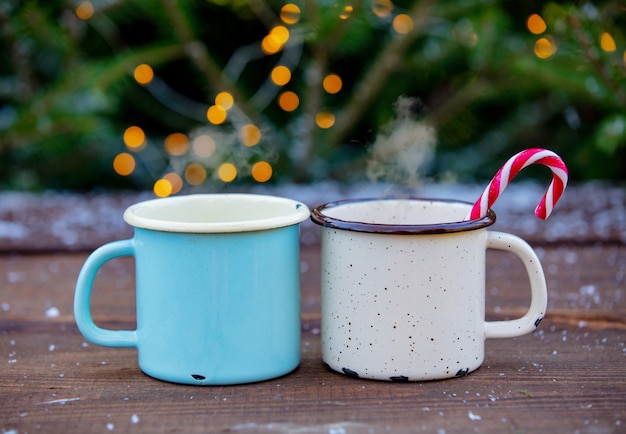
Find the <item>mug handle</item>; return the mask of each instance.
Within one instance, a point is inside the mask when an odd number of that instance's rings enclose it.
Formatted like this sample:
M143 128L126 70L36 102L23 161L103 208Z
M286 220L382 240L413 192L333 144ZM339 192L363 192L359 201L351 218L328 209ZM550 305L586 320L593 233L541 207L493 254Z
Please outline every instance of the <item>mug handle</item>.
M488 233L487 248L510 251L519 257L523 263L530 280L531 294L531 304L525 315L520 318L512 320L485 322L485 338L504 338L520 336L534 331L545 316L547 305L547 289L545 277L541 264L535 252L525 241L518 237L510 234L494 231Z
M134 256L135 251L133 239L110 242L100 247L91 253L81 268L76 285L74 301L74 312L75 320L80 331L87 340L99 345L111 347L137 347L137 335L136 330L112 330L100 328L95 324L91 315L90 300L93 284L98 270L108 261L118 257L127 256Z

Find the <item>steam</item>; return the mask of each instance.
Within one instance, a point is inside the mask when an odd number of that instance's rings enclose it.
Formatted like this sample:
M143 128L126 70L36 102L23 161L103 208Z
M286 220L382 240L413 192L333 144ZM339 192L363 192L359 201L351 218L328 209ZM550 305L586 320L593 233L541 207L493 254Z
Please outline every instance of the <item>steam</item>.
M423 121L415 119L415 110L421 106L420 100L412 97L400 96L394 105L396 116L383 130L377 137L370 149L366 169L367 178L373 182L386 182L414 188L422 184L425 171L433 160L436 142L436 134L434 128Z

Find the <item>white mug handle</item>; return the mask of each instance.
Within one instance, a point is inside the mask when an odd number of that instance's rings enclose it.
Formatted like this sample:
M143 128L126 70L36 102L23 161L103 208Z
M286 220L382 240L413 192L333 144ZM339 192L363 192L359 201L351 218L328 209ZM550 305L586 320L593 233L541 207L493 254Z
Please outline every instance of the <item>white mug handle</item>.
M522 260L530 280L531 294L531 304L525 315L520 318L512 320L485 322L485 338L506 338L520 336L534 331L545 316L547 305L547 289L545 277L541 264L535 252L525 241L518 237L510 234L494 231L488 233L487 248L510 251L515 254Z

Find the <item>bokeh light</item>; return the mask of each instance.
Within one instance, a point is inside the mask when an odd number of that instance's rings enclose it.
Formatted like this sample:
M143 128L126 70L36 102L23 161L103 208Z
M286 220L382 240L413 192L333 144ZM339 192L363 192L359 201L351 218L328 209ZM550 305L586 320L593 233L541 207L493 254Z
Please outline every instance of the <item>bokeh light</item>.
M77 6L75 10L75 13L78 18L82 20L87 20L93 17L94 13L94 7L92 3L88 1L84 1Z
M605 32L601 35L600 42L602 50L606 51L607 52L613 52L617 50L616 44L614 39L609 33Z
M137 151L141 149L145 144L145 133L140 127L136 126L129 126L124 132L123 136L123 140L126 146L133 151Z
M411 32L413 28L413 20L409 15L405 14L399 14L393 19L392 26L395 31L400 34L407 34Z
M259 161L253 165L251 172L253 179L258 182L263 183L268 181L272 177L273 171L271 165L267 162L263 161Z
M179 133L172 133L165 138L164 144L166 152L170 155L175 156L180 156L184 155L188 152L189 148L189 138L185 134Z
M141 64L136 67L133 75L136 82L142 85L147 85L152 81L154 77L154 73L153 68L146 64Z
M234 99L232 95L228 92L223 91L225 92L222 92L218 93L215 99L215 105L216 105L222 108L227 111L233 107L234 103Z
M169 181L171 185L171 193L169 194L175 194L179 192L182 188L183 184L183 181L181 177L177 173L171 172L163 176L163 179Z
M533 14L528 17L527 22L527 27L530 32L537 35L542 34L547 29L547 25L541 16L537 14Z
M273 38L268 34L263 39L261 43L261 48L264 54L269 55L271 55L277 53L281 50L283 46L281 44L277 44Z
M153 190L154 194L158 197L166 197L171 195L173 190L172 185L169 180L163 178L156 181L153 186Z
M283 86L288 83L291 79L291 71L286 66L280 65L274 68L271 72L271 79L273 83L279 86Z
M223 163L218 169L218 176L221 181L226 182L232 182L236 178L237 174L237 170L235 166L231 163Z
M120 153L114 158L113 165L114 170L118 175L125 176L132 174L134 170L136 165L134 157L128 153Z
M335 117L332 113L326 112L321 112L317 114L315 119L316 123L320 128L325 129L331 128L334 125L335 121Z
M239 138L242 143L247 147L252 147L259 143L261 138L261 134L260 129L256 126L252 124L245 124L239 131Z
M184 175L186 181L191 185L196 186L202 184L205 180L207 175L206 170L201 164L197 163L191 163L185 168Z
M215 125L219 125L225 122L227 117L226 110L222 106L218 105L214 105L208 108L207 117L208 121Z
M371 9L374 14L380 18L384 18L390 15L393 9L393 3L389 0L374 0L371 5Z
M555 54L557 50L557 48L553 41L547 38L541 38L535 42L534 51L536 56L542 59L545 59L549 58Z
M336 94L341 90L342 86L342 79L336 74L329 74L324 78L323 83L323 87L325 91L331 94Z
M297 23L300 20L301 12L300 8L294 4L290 3L284 5L281 9L280 14L280 18L284 23L289 25Z
M281 109L285 111L290 112L296 110L299 105L299 98L297 94L291 91L287 91L280 94L278 102Z
M353 6L349 5L346 5L343 9L339 16L340 19L345 20L349 18L354 10Z
M216 149L216 144L214 139L210 135L204 134L200 135L193 140L192 148L195 155L201 158L208 158L212 156Z
M269 35L277 44L282 45L286 44L289 38L290 34L288 29L285 26L280 25L276 26L270 31Z

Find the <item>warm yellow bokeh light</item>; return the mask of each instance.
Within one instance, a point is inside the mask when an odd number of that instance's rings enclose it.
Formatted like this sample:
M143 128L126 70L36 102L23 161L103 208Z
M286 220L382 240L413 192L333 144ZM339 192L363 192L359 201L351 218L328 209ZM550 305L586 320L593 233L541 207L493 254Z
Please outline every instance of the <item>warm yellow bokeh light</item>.
M616 44L614 39L609 33L605 32L601 35L601 37L600 42L602 50L606 51L607 52L613 52L617 50Z
M153 186L153 190L154 194L158 197L167 197L171 195L173 191L172 185L169 180L163 178L156 181Z
M411 32L413 28L413 20L409 15L405 14L399 14L393 19L392 26L395 31L400 34L407 34Z
M295 24L300 20L301 12L300 8L296 5L291 3L290 4L286 4L281 8L280 15L280 19L286 24Z
M128 153L120 153L114 158L113 165L114 171L119 175L123 176L127 176L131 174L134 170L136 165L134 157Z
M389 16L393 10L393 6L391 0L374 0L371 5L372 12L378 17L383 18Z
M546 59L552 56L556 53L557 49L556 45L552 41L547 38L541 38L535 42L534 51L536 56L542 59Z
M278 102L281 109L285 111L290 112L296 110L299 105L299 98L296 93L291 91L287 91L280 94Z
M216 144L214 139L209 135L204 134L197 137L193 140L192 148L194 153L201 158L208 158L212 156L216 149Z
M189 138L185 134L179 133L172 133L166 137L164 144L167 153L173 156L180 156L184 155L188 152L189 148Z
M94 7L92 3L88 1L84 1L76 7L75 12L76 16L80 19L85 20L87 20L93 17L94 13Z
M340 13L339 18L343 20L348 19L351 15L354 9L353 6L349 5L347 5L342 9L344 10Z
M154 77L154 73L153 68L146 64L141 64L136 67L133 74L134 78L139 84L143 85L147 85L152 81Z
M547 27L546 23L540 15L536 14L533 14L527 18L527 27L530 32L537 35L541 34L546 31Z
M218 105L213 105L208 109L207 114L207 118L211 123L215 125L219 125L225 122L227 115L226 110L222 106Z
M279 86L282 86L288 83L291 79L291 72L286 66L280 65L274 68L271 73L271 79L273 83Z
M321 112L317 114L315 119L316 123L320 128L325 129L331 128L334 125L335 121L335 117L332 113L326 112Z
M125 131L123 135L123 140L126 146L130 149L136 151L140 149L145 143L145 133L140 127L136 126L129 126Z
M261 183L266 182L272 177L273 172L272 168L270 164L264 161L259 161L253 165L251 172L252 176L254 180Z
M190 163L185 169L184 173L185 179L190 185L194 185L196 186L202 184L205 180L207 175L206 170L201 164L197 163Z
M270 35L266 35L263 39L261 43L261 48L264 54L269 55L275 54L279 52L283 48L283 44L278 44Z
M175 194L177 193L181 190L183 185L183 181L181 177L177 173L171 172L163 176L163 179L168 181L171 185L171 194Z
M236 178L237 174L237 169L233 164L229 163L224 163L219 167L218 172L218 176L221 181L226 182L231 182Z
M276 26L270 31L269 35L277 44L282 45L286 44L289 38L290 34L288 29L285 26L280 25Z
M323 83L323 87L325 91L331 94L336 94L341 90L342 86L342 81L340 77L336 74L330 74L324 78Z
M259 143L261 137L261 133L258 127L252 124L247 124L242 127L239 132L239 138L242 143L247 147L252 147Z
M216 105L222 108L227 111L233 107L234 103L234 99L232 95L228 92L223 91L225 92L222 92L218 93L215 99L215 105Z

